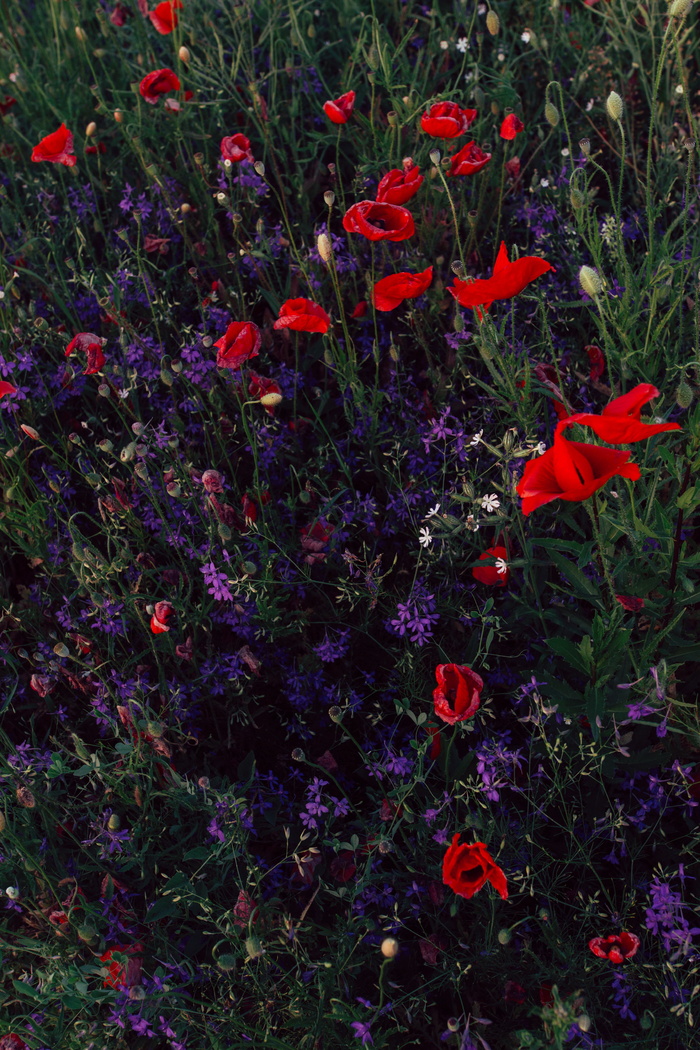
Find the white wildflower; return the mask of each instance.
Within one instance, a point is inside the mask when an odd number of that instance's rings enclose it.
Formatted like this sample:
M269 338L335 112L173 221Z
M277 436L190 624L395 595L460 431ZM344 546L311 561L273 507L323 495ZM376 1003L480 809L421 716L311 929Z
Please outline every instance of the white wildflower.
M423 520L426 521L431 518L437 515L440 508L440 504L438 503L431 509L427 513Z
M422 547L427 548L433 542L433 538L428 528L426 526L420 530L419 535L419 542Z
M468 50L469 42L467 37L460 37L457 41L455 46L458 51L464 54Z
M500 506L500 502L496 493L488 494L481 498L481 508L487 513L492 513Z
M475 433L472 437L469 442L470 446L476 447L480 444L483 434L483 429Z
M500 557L495 560L495 567L498 574L505 574L508 570L508 566L506 561Z

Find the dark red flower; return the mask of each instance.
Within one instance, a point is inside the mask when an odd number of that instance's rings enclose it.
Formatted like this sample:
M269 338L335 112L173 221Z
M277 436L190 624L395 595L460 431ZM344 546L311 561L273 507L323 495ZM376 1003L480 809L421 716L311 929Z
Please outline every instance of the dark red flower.
M148 16L157 32L162 35L166 35L171 33L178 23L178 19L177 10L183 7L181 0L163 0L163 2L159 3L153 11L149 12Z
M98 154L102 155L106 154L107 150L106 146L103 142L99 142L92 145L85 147L85 153L87 154L96 155Z
M574 414L557 425L557 433L575 423L587 426L601 439L609 443L632 443L646 439L658 433L682 429L678 423L645 424L641 422L641 410L643 405L659 395L659 390L651 384L639 384L626 394L611 401L603 410L601 416L585 413Z
M417 165L413 164L403 169L393 169L383 176L379 183L375 200L380 203L387 203L399 206L403 205L415 195L422 184L424 180Z
M66 358L77 351L86 353L87 362L84 375L94 374L100 371L104 365L106 360L102 351L102 347L106 341L100 337L91 333L82 332L77 334L70 342L65 352Z
M492 154L484 152L473 140L451 157L451 166L447 172L447 176L463 176L472 175L483 169L490 162Z
M278 319L273 325L274 329L291 329L296 331L317 332L323 334L327 332L331 324L331 319L323 308L309 299L301 297L292 300L288 300L280 307Z
M226 333L213 345L217 348L217 355L216 364L218 368L234 370L239 370L244 362L258 355L261 344L261 336L258 326L251 322L234 322L228 326Z
M258 511L257 504L249 497L248 493L244 493L242 497L242 509L245 525L248 526L255 523L257 519Z
M113 10L110 12L109 19L112 24L116 27L122 27L125 25L127 18L130 14L129 10L122 5L117 3Z
M505 169L510 179L514 181L518 179L520 175L521 165L520 158L517 155L506 162Z
M436 666L435 672L437 687L433 693L435 715L451 726L474 716L480 705L480 694L484 684L480 676L469 667L452 664L445 664Z
M482 566L478 565L472 568L472 575L477 581L490 586L505 587L510 577L510 570L507 564L508 550L503 546L495 546L484 551L479 557L479 561L495 562Z
M252 161L253 157L250 140L244 135L240 133L233 134L235 135L224 137L221 141L220 147L222 157L226 160L237 163L245 159Z
M517 134L524 130L524 123L514 114L509 114L502 122L500 130L500 136L504 139L509 140L513 140Z
M585 349L589 359L590 367L589 377L592 382L596 382L600 380L605 369L605 359L602 350L597 345L586 345Z
M505 901L508 897L506 875L489 854L486 844L479 842L468 845L459 845L460 834L455 834L443 860L443 882L459 895L469 899L488 881Z
M343 226L346 231L361 234L371 241L386 241L400 242L414 235L415 230L413 217L406 208L388 203L371 201L361 201L350 207L343 218Z
M16 98L9 95L5 95L3 100L0 101L0 116L5 117L9 111L17 102Z
M325 103L323 107L324 113L334 124L341 125L346 123L352 114L354 107L356 93L352 89L335 100L330 100Z
M365 316L367 312L368 306L367 302L363 300L357 303L354 308L350 316L354 319L359 319Z
M376 309L382 311L390 311L399 306L405 299L416 298L424 293L432 282L433 272L433 267L429 265L427 269L417 274L403 272L386 277L375 284L373 291L373 301Z
M631 453L565 440L561 434L555 433L554 445L542 455L528 462L516 490L522 499L522 512L526 516L539 507L557 499L575 502L587 499L615 475L638 481L641 471L636 464L628 462Z
M644 599L636 597L625 596L616 594L615 597L618 602L626 611L633 612L639 612L645 605Z
M14 385L4 380L0 380L0 398L10 394L16 393L17 389Z
M46 161L62 164L71 167L76 164L78 158L72 153L74 146L73 135L67 128L64 122L55 132L44 137L33 149L30 159L35 162Z
M154 613L151 618L150 627L153 634L167 633L170 629L168 622L176 612L173 607L168 601L162 601L155 604Z
M248 928L249 922L256 923L258 916L259 908L252 896L245 889L240 889L236 903L233 909L233 923L240 928Z
M344 883L353 878L357 870L353 852L349 850L341 850L339 854L330 862L329 869L331 876L340 882Z
M442 741L439 727L435 725L428 725L426 728L428 733L431 738L431 743L428 752L428 756L431 761L435 761L440 755L442 748Z
M466 133L477 117L477 110L462 109L455 103L446 101L433 104L429 110L421 116L421 127L424 132L436 138L451 139Z
M28 1046L24 1040L14 1033L8 1033L0 1037L0 1050L29 1050Z
M107 950L100 958L100 962L109 964L109 974L103 983L103 987L112 987L118 989L127 989L139 984L141 979L142 958L140 954L143 950L143 945L139 942L129 945L117 945ZM129 956L126 965L113 958L116 952Z
M554 981L545 981L540 986L538 992L538 996L541 1006L549 1006L554 1004L554 997L552 991L554 985Z
M278 383L271 379L260 376L251 371L249 374L250 379L248 387L248 392L251 398L261 398L268 394L281 394L281 389ZM263 406L269 415L274 415L276 405L266 404Z
M180 80L170 68L163 68L148 74L140 81L139 91L144 100L150 104L156 104L161 96L171 91L179 90L181 86Z
M508 981L505 986L504 993L504 999L506 1003L517 1005L522 1005L526 999L526 991L521 985L513 981Z
M477 309L477 315L481 318L481 309L487 311L493 301L511 298L519 294L531 283L546 272L555 268L542 257L525 256L512 263L508 260L508 252L505 242L501 242L491 278L474 280L469 282L456 279L453 287L448 289L458 302L463 306Z
M604 938L599 937L591 939L587 944L594 954L600 958L605 958L614 963L619 964L635 955L640 945L640 939L635 935L624 931L617 935L610 935Z

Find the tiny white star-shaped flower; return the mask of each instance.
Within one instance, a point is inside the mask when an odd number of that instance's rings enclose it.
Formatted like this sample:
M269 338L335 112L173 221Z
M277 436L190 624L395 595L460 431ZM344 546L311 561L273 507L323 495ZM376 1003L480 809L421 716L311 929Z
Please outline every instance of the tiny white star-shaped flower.
M504 574L507 572L508 568L507 562L501 558L497 558L495 562L495 567L498 574Z
M488 513L492 513L500 506L500 502L497 496L494 492L493 494L487 494L481 498L481 506L484 511Z
M470 440L469 443L472 447L478 446L481 440L483 433L483 429L475 433Z
M431 509L428 512L423 520L427 521L429 519L437 515L440 508L440 504L438 503Z
M531 35L529 31L525 30L521 35L521 39L524 43L528 43L531 39Z
M422 547L426 548L430 546L433 541L433 538L428 528L426 527L421 529L419 533L419 542Z
M467 37L460 37L457 41L455 46L459 52L464 53L468 50L469 44Z

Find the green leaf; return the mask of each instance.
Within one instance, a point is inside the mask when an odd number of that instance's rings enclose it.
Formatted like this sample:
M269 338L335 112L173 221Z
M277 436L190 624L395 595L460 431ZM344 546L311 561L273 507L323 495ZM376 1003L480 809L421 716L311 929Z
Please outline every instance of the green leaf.
M198 846L188 851L183 858L185 861L196 860L206 860L212 855L212 851L210 848L203 846Z
M604 608L597 586L583 574L581 570L556 550L550 550L550 558L560 572L572 585L574 589L574 593L581 597L585 596L593 604L600 609Z
M560 638L547 639L547 643L550 648L561 657L572 667L587 676L591 673L589 666L585 661L576 645L568 639Z
M177 913L178 909L173 901L165 898L161 898L154 903L149 910L145 918L146 923L154 922L164 918L169 917Z

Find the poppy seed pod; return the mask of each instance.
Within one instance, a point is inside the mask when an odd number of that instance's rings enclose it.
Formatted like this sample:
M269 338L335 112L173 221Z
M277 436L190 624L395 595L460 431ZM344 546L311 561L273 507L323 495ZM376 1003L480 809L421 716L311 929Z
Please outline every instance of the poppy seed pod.
M622 98L615 91L611 91L606 101L606 107L609 117L613 120L619 122L622 118L624 106Z
M603 282L597 270L584 265L580 268L579 275L579 282L582 289L590 298L595 298L602 290Z

